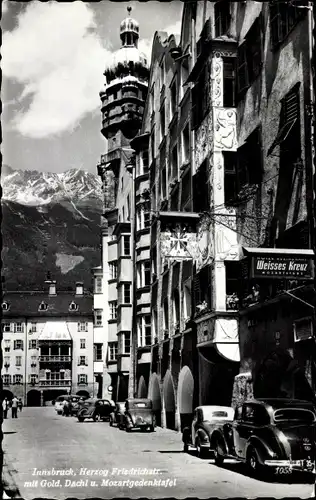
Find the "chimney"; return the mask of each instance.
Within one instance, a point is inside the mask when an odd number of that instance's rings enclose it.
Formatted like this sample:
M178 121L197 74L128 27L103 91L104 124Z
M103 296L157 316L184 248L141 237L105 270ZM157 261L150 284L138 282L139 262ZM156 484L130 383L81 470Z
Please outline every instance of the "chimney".
M48 284L48 294L51 296L57 295L56 288L56 281L50 281L46 280L45 283Z
M76 282L76 295L83 295L84 288L83 287L83 282Z

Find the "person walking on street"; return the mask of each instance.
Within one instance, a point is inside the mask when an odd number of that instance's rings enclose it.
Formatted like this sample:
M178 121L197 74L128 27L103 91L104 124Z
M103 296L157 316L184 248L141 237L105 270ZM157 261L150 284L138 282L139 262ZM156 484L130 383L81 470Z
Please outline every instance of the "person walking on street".
M6 419L7 419L7 415L9 406L9 403L7 397L5 397L2 403L3 413L3 418Z
M23 405L22 400L20 397L18 400L18 407L20 411L21 413L22 411Z
M18 418L17 415L18 403L18 399L14 396L11 403L12 413L12 418Z

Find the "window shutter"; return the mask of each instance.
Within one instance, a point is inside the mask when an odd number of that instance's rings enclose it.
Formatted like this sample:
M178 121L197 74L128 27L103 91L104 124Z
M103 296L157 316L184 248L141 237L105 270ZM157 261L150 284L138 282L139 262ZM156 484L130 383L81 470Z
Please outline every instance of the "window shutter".
M299 118L299 99L298 86L295 86L295 87L291 92L287 94L283 100L284 118L285 122L287 123L293 120L295 120Z
M249 86L248 66L247 63L247 46L245 41L244 43L239 46L238 51L237 73L238 85L238 93L240 94L244 92Z

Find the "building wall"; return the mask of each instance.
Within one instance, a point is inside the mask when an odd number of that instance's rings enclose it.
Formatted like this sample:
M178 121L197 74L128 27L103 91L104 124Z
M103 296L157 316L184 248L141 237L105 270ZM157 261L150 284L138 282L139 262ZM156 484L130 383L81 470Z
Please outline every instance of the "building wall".
M57 389L53 386L45 387L40 385L40 380L46 378L42 369L40 372L40 365L39 360L40 348L30 349L30 341L37 341L46 324L46 319L35 316L33 317L24 318L23 327L23 333L3 332L2 348L6 357L10 357L10 366L7 370L5 366L2 375L9 374L13 383L13 374L22 374L24 383L16 385L12 383L3 387L22 399L26 402L26 397L29 390L42 390ZM61 317L55 318L49 318L50 322L62 323L66 322L72 341L72 345L70 353L72 358L71 371L71 385L62 386L57 388L67 389L74 393L80 390L85 390L90 394L94 394L94 378L93 347L94 340L93 335L93 322L91 317L69 318L71 317ZM87 322L87 332L78 332L78 321ZM23 350L14 350L14 340L23 340ZM78 374L87 374L87 384L78 384ZM78 360L79 356L86 356L86 366L78 366ZM18 322L21 318L8 318L1 323L8 322L14 323ZM17 367L15 364L15 356L21 356L21 366ZM37 374L37 383L31 384L31 374ZM6 340L10 340L10 352L5 352ZM80 339L85 339L85 348L81 350L80 345ZM36 332L31 332L31 324L36 325ZM67 370L65 376L67 379ZM37 366L30 366L33 364Z

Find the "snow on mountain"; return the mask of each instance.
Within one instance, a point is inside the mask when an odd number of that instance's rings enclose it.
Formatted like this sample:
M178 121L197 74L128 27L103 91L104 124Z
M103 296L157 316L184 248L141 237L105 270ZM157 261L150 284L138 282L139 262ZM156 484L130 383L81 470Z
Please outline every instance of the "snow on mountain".
M97 176L79 169L72 169L62 173L56 173L42 172L27 170L13 170L11 167L5 166L2 170L2 187L3 191L2 195L3 199L24 205L31 206L40 206L52 203L59 203L67 201L74 205L95 203L101 206L102 200L102 194L101 183Z

